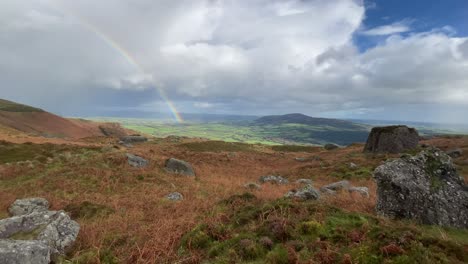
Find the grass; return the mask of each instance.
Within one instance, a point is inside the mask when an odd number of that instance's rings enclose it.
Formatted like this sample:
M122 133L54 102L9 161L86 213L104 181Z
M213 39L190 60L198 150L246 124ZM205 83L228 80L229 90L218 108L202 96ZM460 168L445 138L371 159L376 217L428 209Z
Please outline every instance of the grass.
M291 145L280 145L276 146L271 146L272 150L276 151L285 152L309 152L311 153L320 151L323 148L319 147L309 146Z
M44 112L42 109L36 108L29 106L20 104L5 100L1 99L0 100L0 111L15 112Z
M241 143L230 142L218 141L207 141L203 142L196 142L184 143L180 145L182 147L190 151L197 152L238 152L253 151L253 146L249 144Z
M467 246L468 232L462 230L438 228L436 231L426 232L431 229L402 222L384 220L367 214L351 213L316 202L300 202L284 200L266 201L250 196L247 200L241 196L234 196L229 201L218 205L215 216L187 234L182 241L179 251L183 255L206 259L206 263L312 263L383 263L464 263L468 261Z

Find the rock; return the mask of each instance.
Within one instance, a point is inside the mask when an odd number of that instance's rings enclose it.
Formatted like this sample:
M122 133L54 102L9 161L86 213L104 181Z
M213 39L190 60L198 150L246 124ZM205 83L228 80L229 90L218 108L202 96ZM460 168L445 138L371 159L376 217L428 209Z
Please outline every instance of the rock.
M177 192L175 192L168 194L166 197L166 199L170 200L175 201L183 200L183 195L181 193Z
M39 241L8 240L0 240L0 263L5 264L49 264L51 261L50 256L49 247L43 243Z
M294 183L299 184L310 184L310 185L312 184L312 180L310 179L299 179Z
M269 183L284 184L288 184L289 182L289 181L281 176L268 175L266 176L262 176L259 178L259 182L263 184L264 183L271 182Z
M335 191L328 189L324 188L320 188L320 192L325 195L328 195L332 196L336 195L336 191Z
M49 203L46 199L40 198L28 198L26 199L19 199L14 202L8 209L9 214L12 216L17 216L29 214L35 212L43 212L48 210L49 208Z
M446 152L447 154L448 155L453 158L457 158L462 156L463 154L463 150L459 148L451 150L450 150Z
M351 186L351 185L348 180L345 180L341 181L333 183L326 185L319 189L326 189L334 191L338 191L344 189L344 190L348 190Z
M419 140L418 132L414 128L410 128L406 126L389 126L385 127L374 127L371 131L367 140L364 150L365 152L380 153L399 153L404 151L413 149L417 148Z
M141 157L128 153L126 155L128 159L128 164L134 167L141 168L146 167L149 163L148 161Z
M339 147L339 146L335 144L326 144L325 146L324 144L324 148L327 150L331 150L340 148Z
M243 186L246 188L252 190L257 190L261 189L261 187L259 184L255 183L251 183L253 182L249 183L248 183Z
M419 153L418 155L394 160L379 166L374 172L374 177L377 183L377 202L376 209L379 214L393 218L410 218L424 224L431 224L464 228L468 228L468 186L465 185L463 180L458 174L449 156L443 152L435 148L429 148Z
M173 158L171 158L167 160L165 165L165 169L167 172L179 174L189 176L195 176L195 173L192 167L188 162L180 160Z
M127 144L140 143L148 141L149 140L145 137L140 135L133 135L129 136L125 136L120 139L122 142Z
M320 194L318 190L316 189L311 185L308 185L303 188L304 189L298 190L292 190L288 192L285 196L287 198L295 198L305 200L316 200L320 198Z
M348 165L349 168L352 169L357 169L358 167L358 165L352 162L351 161Z
M117 123L106 123L99 126L98 127L101 132L104 136L111 137L121 138L126 136L126 133L124 129Z
M300 162L305 162L308 160L305 158L298 157L294 159L297 161Z
M18 215L5 219L0 220L0 259L5 258L17 257L18 259L22 259L32 257L37 257L41 260L48 261L55 260L61 255L65 255L72 246L76 239L80 228L77 222L73 221L64 211L50 211L44 210L44 203L41 203L40 210L33 211L29 213ZM24 252L10 251L22 246L26 246ZM24 202L20 200L13 204L21 204ZM28 241L27 245L17 241ZM29 263L20 261L18 263Z
M347 190L351 193L355 192L359 193L363 196L367 197L371 196L369 195L369 191L367 187L351 187Z

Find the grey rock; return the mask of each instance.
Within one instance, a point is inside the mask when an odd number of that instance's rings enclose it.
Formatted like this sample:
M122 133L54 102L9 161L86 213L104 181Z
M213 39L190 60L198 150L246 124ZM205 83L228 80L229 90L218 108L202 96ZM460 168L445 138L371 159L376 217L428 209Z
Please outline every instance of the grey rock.
M131 144L136 143L140 143L148 141L149 140L145 137L140 135L131 135L129 136L125 136L120 139L123 143Z
M311 179L299 179L294 183L299 184L309 184L311 185L313 183Z
M350 169L357 169L358 167L358 165L352 162L351 161L348 165Z
M320 192L325 195L333 196L336 195L337 192L336 191L324 188L320 188Z
M338 145L334 144L326 144L325 146L324 144L324 148L327 150L331 150L338 149L339 147Z
M289 182L288 180L281 176L269 175L265 176L262 176L259 178L259 182L263 184L263 183L267 183L267 182L271 183L280 184L288 184Z
M14 202L8 209L9 214L12 216L16 216L28 214L35 212L39 212L46 211L49 209L49 203L46 199L40 198L28 198L26 199L19 199Z
M305 162L308 160L306 158L298 157L294 159L297 161L300 162Z
M338 191L344 189L344 190L348 190L351 186L351 185L348 180L345 180L341 181L333 183L326 185L319 189L323 190L326 189L334 191Z
M354 192L360 193L363 196L368 198L370 196L369 193L369 189L366 187L351 187L347 190L351 193L355 193Z
M171 158L167 160L165 165L165 169L167 172L179 174L187 176L195 176L195 173L193 167L188 162L180 160L173 158Z
M306 185L305 187L299 190L292 190L288 192L285 196L287 198L295 198L303 200L316 200L320 198L320 192L311 185Z
M457 158L462 156L463 154L463 150L459 148L451 150L450 150L446 152L447 154L448 155L453 158Z
M406 126L389 126L385 127L374 127L371 131L368 137L364 150L365 152L380 153L399 153L404 151L413 149L417 148L419 140L418 132L414 128L410 128Z
M128 164L134 167L141 168L146 167L149 163L147 160L141 157L128 153L126 155L128 160Z
M175 192L168 194L166 197L166 199L173 201L176 201L183 200L183 195L181 193L177 192Z
M449 156L443 152L435 148L429 148L414 156L402 158L387 162L377 167L374 173L374 177L377 183L377 202L376 209L379 214L393 218L406 218L413 219L424 224L431 224L464 228L468 228L468 186L465 185L463 180L458 174Z
M261 188L261 186L259 184L255 183L251 183L253 182L249 183L248 183L243 186L246 188L252 190L260 190Z
M50 248L42 242L38 241L9 240L0 240L0 263L5 264L48 264L51 262L50 253Z

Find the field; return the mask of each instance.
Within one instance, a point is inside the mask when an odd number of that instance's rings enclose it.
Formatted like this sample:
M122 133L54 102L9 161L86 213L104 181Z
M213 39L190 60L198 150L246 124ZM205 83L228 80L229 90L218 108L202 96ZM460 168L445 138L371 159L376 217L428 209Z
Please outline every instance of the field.
M327 151L320 147L276 146L257 144L245 144L169 137L165 139L155 139L128 149L115 145L111 141L99 138L65 144L47 143L49 139L34 143L19 144L6 142L0 143L0 218L7 217L7 207L16 199L26 197L44 197L50 201L53 209L64 209L81 224L81 230L74 248L61 262L70 263L383 263L467 263L468 230L424 226L408 221L394 221L377 216L374 211L376 195L372 172L381 162L396 155L372 155L362 153L363 144L357 144L337 150ZM288 190L300 187L293 182L300 178L311 179L316 187L347 178L356 186L367 186L370 190L370 198L347 193L310 202L289 201L282 198ZM171 157L186 160L194 166L197 176L190 178L169 174L163 170L165 160ZM257 181L261 175L283 175L292 183L285 185L264 184L260 190L248 190L243 184ZM430 142L444 149L461 147L468 152L468 137L434 139ZM124 155L129 152L142 156L151 162L147 168L137 169L128 165ZM461 174L468 180L468 160L464 157L456 160ZM184 194L184 201L174 202L166 200L165 196L174 190ZM347 165L352 161L359 167L353 170ZM264 240L265 235L270 238L271 242ZM302 162L295 158L305 158Z

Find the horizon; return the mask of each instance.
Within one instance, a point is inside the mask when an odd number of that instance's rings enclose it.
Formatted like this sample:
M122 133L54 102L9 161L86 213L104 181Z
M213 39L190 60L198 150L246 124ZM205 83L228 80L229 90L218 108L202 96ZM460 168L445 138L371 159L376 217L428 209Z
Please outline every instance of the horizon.
M0 64L1 98L34 106L64 116L97 116L171 114L175 122L183 122L183 114L249 115L254 116L277 115L289 113L302 113L309 116L327 118L467 125L468 95L468 3L462 0L438 1L383 1L337 0L331 1L265 0L229 2L225 1L100 1L20 0L0 3L0 54L4 60ZM105 16L98 10L107 10Z

